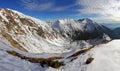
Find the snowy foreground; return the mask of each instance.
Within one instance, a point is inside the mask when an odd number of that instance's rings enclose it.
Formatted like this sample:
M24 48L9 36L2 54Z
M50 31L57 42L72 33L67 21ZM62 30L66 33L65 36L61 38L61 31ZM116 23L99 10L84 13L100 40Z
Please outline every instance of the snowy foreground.
M94 58L93 62L89 65L88 64L87 71L119 71L120 69L120 40L114 40L112 41L107 44L100 45L91 50L90 53L93 53L93 58Z
M92 49L86 53L84 54L79 55L78 58L73 61L69 62L66 63L65 66L60 67L59 69L55 69L51 67L47 67L43 68L40 66L40 64L28 62L28 61L21 59L17 57L13 56L2 50L0 52L0 71L116 71L120 70L120 45L119 47L120 40L112 40L111 42L104 44L103 44L96 46ZM89 64L85 64L86 59L90 57L92 57L95 59Z

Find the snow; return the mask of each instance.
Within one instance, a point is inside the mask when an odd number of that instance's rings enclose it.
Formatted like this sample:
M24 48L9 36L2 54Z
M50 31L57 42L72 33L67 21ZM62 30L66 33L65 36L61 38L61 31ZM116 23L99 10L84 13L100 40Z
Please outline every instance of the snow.
M45 71L41 68L40 68L39 64L31 63L25 60L23 60L17 57L15 57L9 54L4 51L0 51L0 71Z
M53 23L50 27L48 23L35 18L33 18L17 11L9 9L7 9L9 12L10 10L10 14L15 17L14 22L18 24L14 26L10 32L9 32L7 28L2 28L5 27L6 27L4 22L1 22L0 27L1 25L0 30L5 30L6 34L7 33L15 40L25 49L29 52L32 53L62 53L69 52L76 48L76 49L84 47L88 47L92 45L90 44L88 43L90 42L82 41L78 41L72 42L69 40L65 38L60 34L62 33L58 33L58 32L62 31L63 33L63 34L67 35L67 33L74 34L73 31L81 31L85 30L85 28L86 24L81 23L83 22L76 21L72 19L63 19L52 22ZM44 32L45 38L44 38L40 36L38 36L36 29L38 29L40 26ZM95 26L91 20L90 19L86 19L83 21L85 21L89 24L88 27L90 26L89 31L92 27L93 30L95 27ZM26 24L21 21L21 17L23 20L23 18L33 24L35 25L33 26L25 25L23 24ZM7 19L4 14L2 14L3 12L7 14L9 14L5 12L7 12L6 9L3 9L5 11L0 11L1 15ZM57 29L58 31L56 34L55 32L56 35L53 34L53 29ZM15 33L19 31L19 32L21 33L21 29L22 30L25 32L21 34L18 34L16 35ZM9 24L13 25L12 23ZM17 28L21 28L20 29L20 31L19 29ZM54 37L57 36L57 38Z
M5 25L5 23L1 21L0 22L1 23L0 26L2 27L0 27L1 29L0 30L5 30L6 32L6 33L10 34L12 38L18 42L19 42L20 45L25 49L31 53L40 53L44 52L48 53L50 52L52 53L56 51L58 53L63 52L63 45L62 45L58 43L52 42L51 44L50 40L47 40L37 35L35 31L31 31L29 30L27 25L23 25L25 24L21 22L20 18L24 18L30 20L30 22L34 24L35 26L30 27L30 26L28 27L36 29L39 27L43 27L41 28L46 32L51 33L52 29L52 28L49 27L47 23L38 19L30 17L31 16L27 16L17 11L9 9L2 9L0 12L0 16L1 16L3 20L8 21L8 20L4 14L2 14L8 12L5 10L9 10L11 15L18 18L15 18L13 21L18 24L18 26L14 26L12 30L9 32L7 32L7 28L3 28ZM17 27L20 26L21 30L23 30L25 33L26 34L22 33L22 35L17 35L14 33L19 31L15 29L19 28ZM62 47L62 48L56 48L57 46L60 47ZM13 24L11 23L10 23L11 25ZM46 33L45 37L47 35ZM16 16L20 16L18 17Z
M89 52L92 54L93 54L93 58L94 58L93 62L89 65L88 66L86 71L116 71L120 70L120 40L114 40L110 42L109 43L97 46Z
M22 30L24 30L25 34L19 35L21 34L17 35L13 32L18 30L15 29L19 27L15 26L14 26L12 31L8 32L6 28L5 27L4 21L9 22L9 21L6 16L8 15L2 13L5 12L4 9L1 9L0 11L0 15L2 19L2 21L0 21L0 30L5 30L5 32L11 35L13 39L17 41L22 47L28 51L29 52L24 52L17 49L12 46L7 39L0 35L0 71L116 71L120 70L120 45L119 47L120 40L112 40L111 42L103 44L99 44L105 40L110 41L111 39L107 34L103 34L103 38L101 39L88 40L72 41L66 38L62 37L61 38L60 32L62 31L65 36L67 32L68 33L72 34L73 30L76 31L82 31L86 30L90 32L96 29L101 31L101 27L103 29L105 28L103 26L98 24L87 18L81 21L81 22L73 20L74 19L63 19L52 22L52 26L51 26L46 22L42 21L38 19L27 16L19 12L14 10L8 9L6 10L11 10L11 15L14 16L14 13L18 15L20 18L24 18L29 20L34 26L24 25L26 23L22 23L18 17L16 15L14 21L19 25ZM57 69L50 67L42 68L39 64L35 63L32 63L27 61L11 55L6 52L6 50L13 50L23 55L28 57L43 58L47 58L56 56L65 57L59 61L64 61L66 64L58 69ZM76 60L70 61L70 59L67 59L67 57L82 49L92 47L90 46L95 46L93 49L87 52L80 55L79 54ZM40 36L38 36L36 31L34 30L30 30L33 29L38 29L38 27L42 27L46 37L48 38L44 38ZM50 38L50 36L53 36L52 32L53 30L51 29L55 29L60 33L58 34L56 33L58 37L56 38ZM89 57L93 57L95 59L89 64L85 64L85 62ZM29 30L28 28L29 28L31 29ZM1 31L0 31L1 33L3 32Z
M60 67L62 68L55 70L57 69L52 68L48 68L47 71L116 71L120 70L120 56L119 58L120 54L120 45L119 47L120 40L114 40L108 43L99 45L93 48L93 49L86 53L85 54L79 55L79 57L72 62L67 62L67 63L64 67ZM85 64L85 62L89 57L93 57L95 59L89 64Z
M64 59L67 60L66 65L59 68L60 69L51 68L53 67L43 68L38 65L40 64L35 63L31 63L25 60L23 60L17 57L11 55L2 50L1 52L0 50L0 70L3 71L9 71L7 70L12 71L118 71L120 68L120 56L119 58L120 52L120 45L119 47L120 40L114 40L106 44L102 44L95 47L91 50L88 52L84 54L79 55L78 58L71 62L67 62L70 60ZM89 64L85 64L85 62L89 57L93 57L95 59Z
M62 19L60 20L54 21L52 27L53 28L57 30L58 32L62 32L60 31L65 32L69 32L70 33L74 30L79 30L83 31L84 26L82 25L85 25L78 22L74 21L76 20L70 19Z
M3 15L4 10L2 10L4 9L0 10L0 15L3 19L3 21L9 22L7 18L4 16Z
M28 61L21 59L18 57L16 57L7 53L6 51L10 50L14 50L18 52L21 50L15 49L9 44L7 40L0 36L0 71L43 71L45 70L38 65L40 64L31 63Z
M94 23L91 19L87 18L84 18L82 21L82 23Z

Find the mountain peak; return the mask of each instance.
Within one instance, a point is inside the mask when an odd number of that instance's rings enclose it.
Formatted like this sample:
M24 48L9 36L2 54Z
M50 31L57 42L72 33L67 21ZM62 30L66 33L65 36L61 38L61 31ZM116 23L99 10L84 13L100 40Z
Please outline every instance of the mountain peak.
M88 18L84 18L84 21L89 22L94 22L92 20Z
M88 18L85 18L77 20L80 21L83 23L92 23L94 22L90 19Z

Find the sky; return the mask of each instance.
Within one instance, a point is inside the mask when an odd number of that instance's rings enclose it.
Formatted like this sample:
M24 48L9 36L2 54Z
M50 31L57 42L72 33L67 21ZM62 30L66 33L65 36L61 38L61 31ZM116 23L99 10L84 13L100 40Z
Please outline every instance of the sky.
M83 18L89 18L97 22L102 23L120 23L120 0L0 0L0 8L9 8L15 10L16 10L30 16L35 17L39 19L47 21L52 20L68 18L76 19L77 20Z

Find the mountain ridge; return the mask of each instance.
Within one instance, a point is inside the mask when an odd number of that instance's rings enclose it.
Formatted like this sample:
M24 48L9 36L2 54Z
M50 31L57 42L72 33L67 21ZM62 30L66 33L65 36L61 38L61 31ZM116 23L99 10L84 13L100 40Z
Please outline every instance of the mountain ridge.
M103 38L103 34L105 34L109 36L110 35L106 32L104 31L108 31L109 33L109 28L105 27L102 25L98 24L87 18L83 19L82 21L70 19L66 19L58 20L51 22L51 24L37 19L35 18L33 18L17 11L9 9L1 9L0 12L0 22L2 27L0 27L1 36L3 36L12 46L17 48L23 51L26 51L34 53L41 53L45 52L50 53L52 52L53 54L56 50L58 54L59 53L62 53L71 51L74 47L74 46L72 45L77 43L76 41L88 40L88 41L83 43L84 44L90 43L89 42L89 40L94 40L99 39L106 40ZM75 41L75 43L72 43L69 47L69 45L71 42ZM79 43L76 45L80 44L82 43ZM99 42L100 43L104 41ZM70 48L70 50L67 49ZM82 45L81 47L83 47Z
M9 9L0 9L0 60L0 70L7 71L15 71L13 70L22 71L97 71L99 68L99 71L111 71L115 70L116 71L120 69L119 64L120 66L119 55L120 55L119 51L119 46L120 40L114 40L114 36L116 39L116 35L118 37L120 37L115 34L119 31L119 28L112 30L105 26L95 22L88 18L78 19L80 20L68 19L64 19L48 22L43 21L35 18L33 18L22 13ZM109 67L104 67L107 66Z

